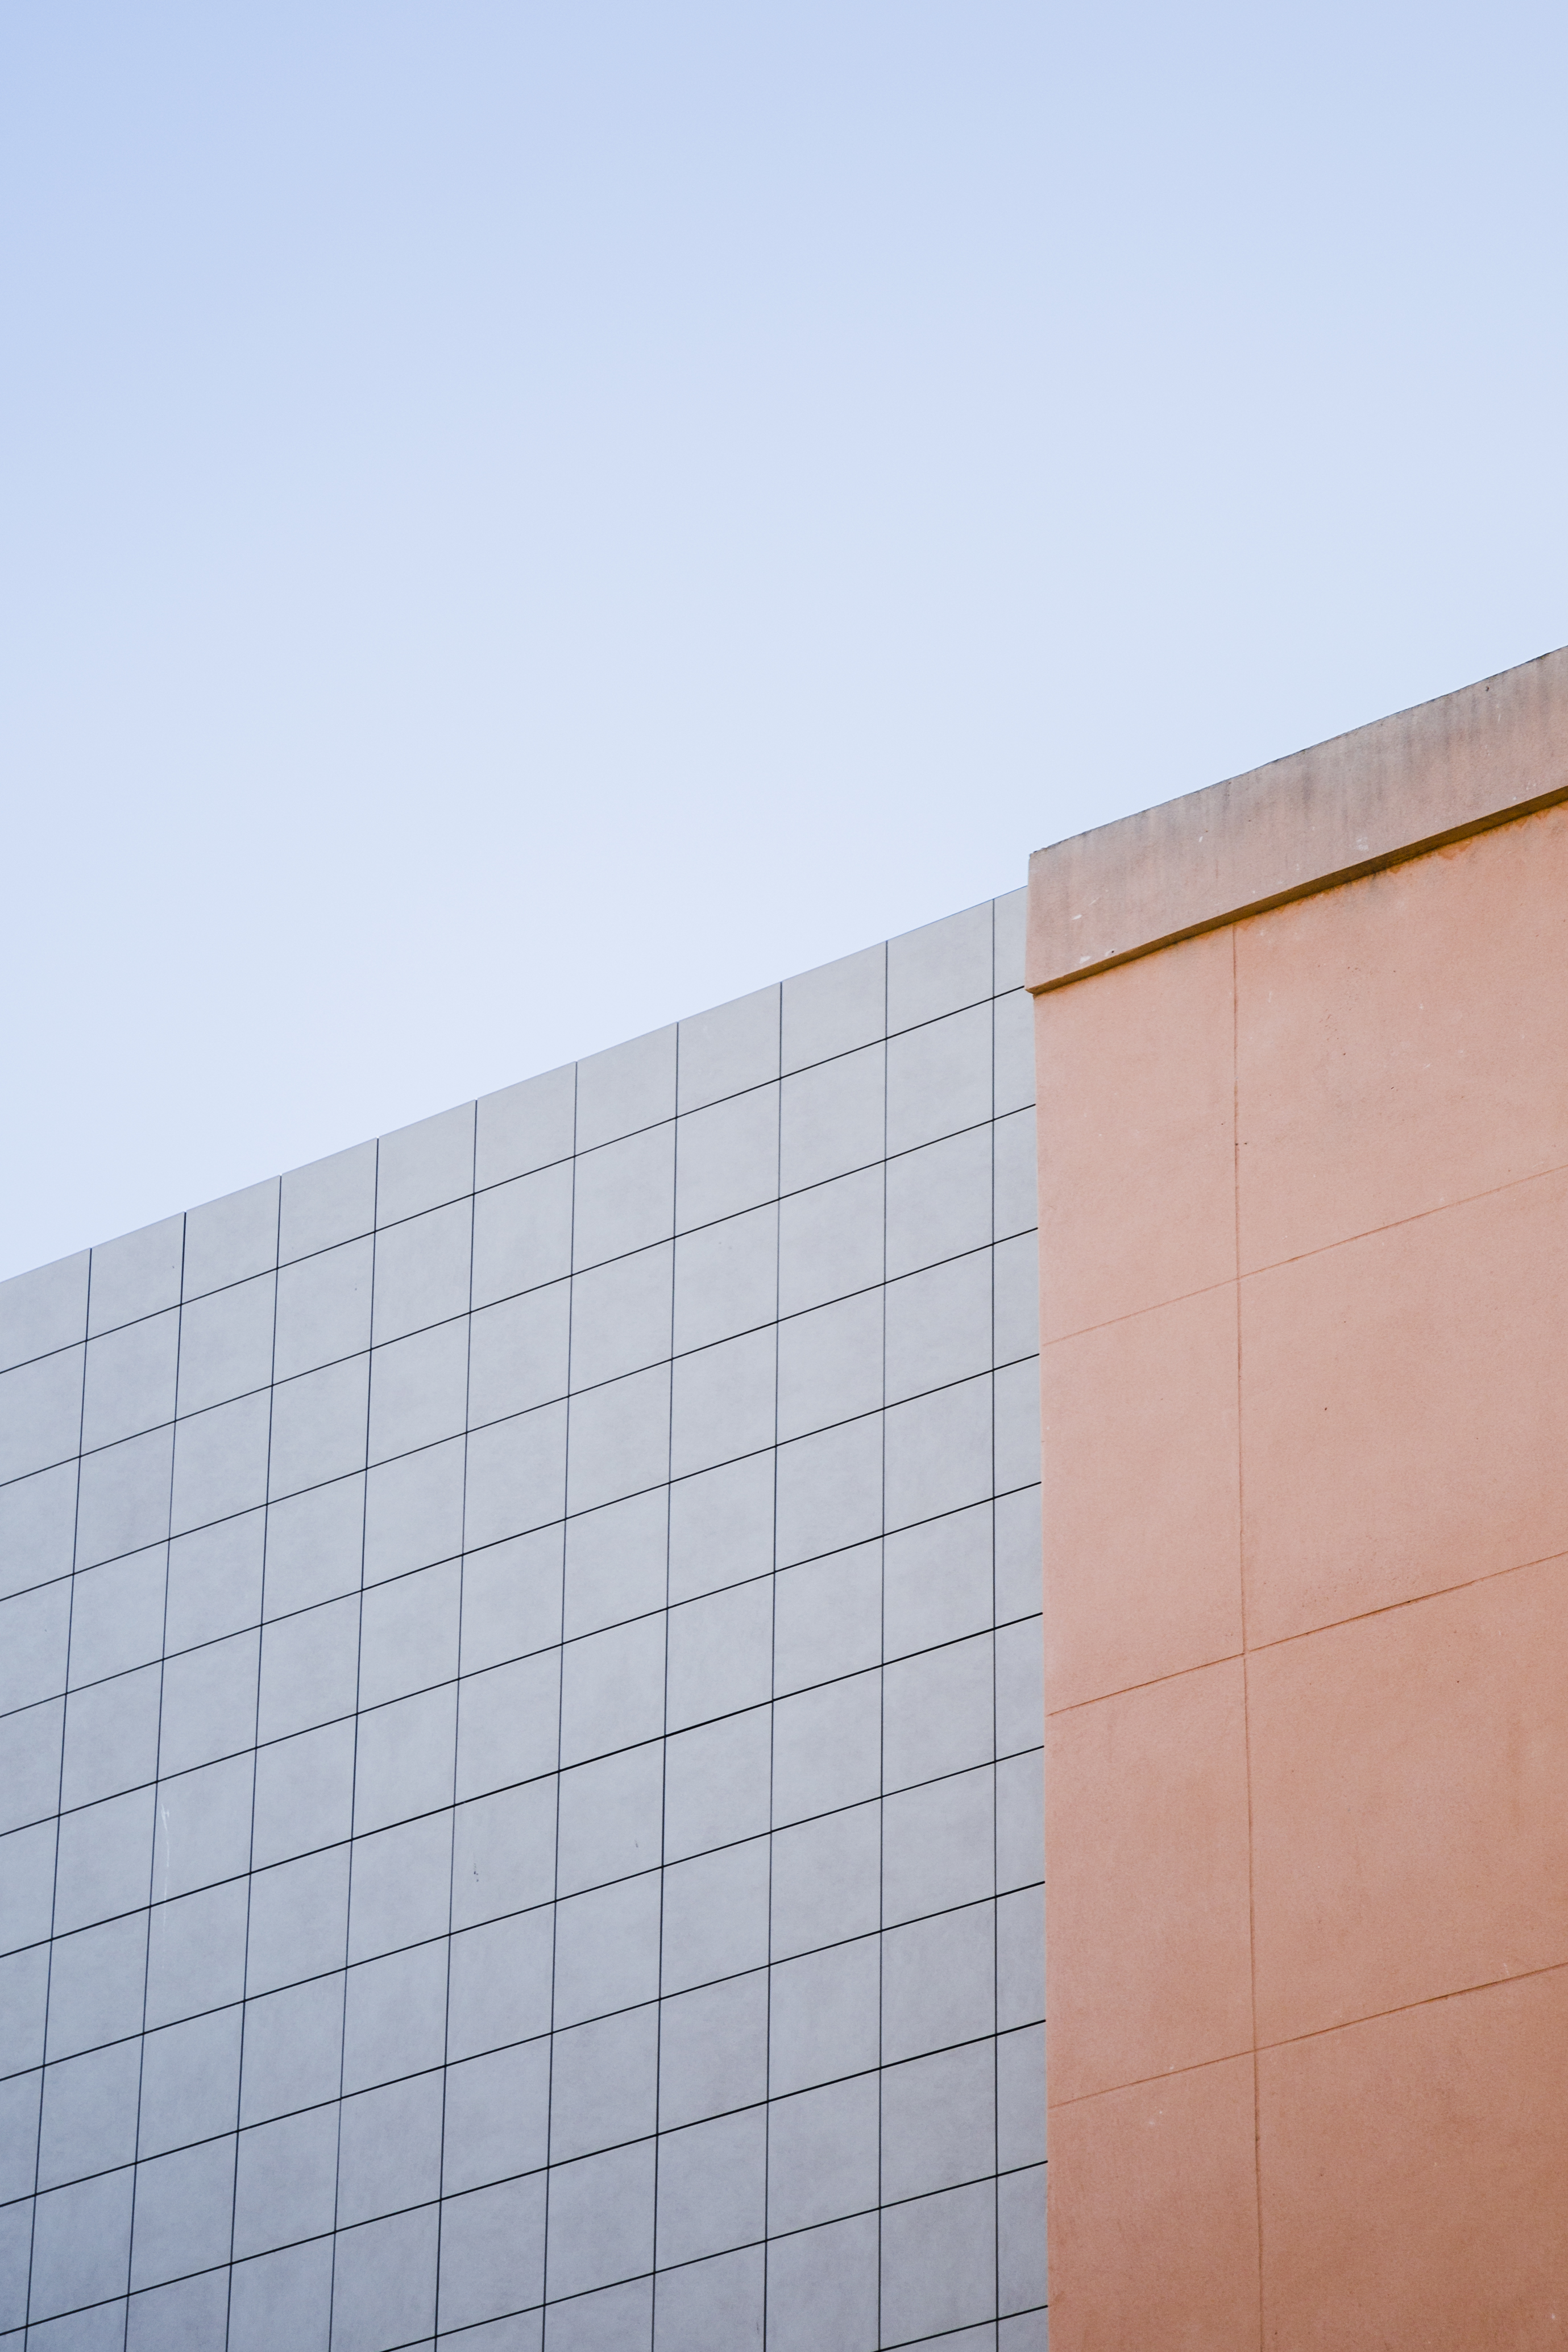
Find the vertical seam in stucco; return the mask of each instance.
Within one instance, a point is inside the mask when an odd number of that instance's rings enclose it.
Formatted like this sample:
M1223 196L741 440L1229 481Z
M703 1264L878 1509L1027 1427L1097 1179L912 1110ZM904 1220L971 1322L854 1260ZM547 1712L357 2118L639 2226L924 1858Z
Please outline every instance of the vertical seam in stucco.
M1254 1846L1251 1773L1249 1669L1245 1569L1242 1366L1239 1208L1239 987L1236 926L1232 925L1233 1204L1234 1251L1233 1292L1236 1320L1236 1451L1237 1497L1237 1570L1243 1672L1244 1756L1247 1803L1249 1990L1254 2135L1255 2220L1257 2235L1259 2352L1264 2348L1263 2206L1260 2163L1254 1877Z

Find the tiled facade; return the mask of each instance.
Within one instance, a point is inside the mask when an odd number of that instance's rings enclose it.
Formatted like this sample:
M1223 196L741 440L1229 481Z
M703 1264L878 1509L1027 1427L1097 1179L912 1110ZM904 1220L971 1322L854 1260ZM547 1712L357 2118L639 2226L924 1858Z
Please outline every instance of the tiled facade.
M414 2344L495 2352L859 2352L934 2339L963 2352L1040 2352L1045 2344L1040 1569L1033 1056L1020 893L0 1287L0 2347L35 2352L380 2352Z

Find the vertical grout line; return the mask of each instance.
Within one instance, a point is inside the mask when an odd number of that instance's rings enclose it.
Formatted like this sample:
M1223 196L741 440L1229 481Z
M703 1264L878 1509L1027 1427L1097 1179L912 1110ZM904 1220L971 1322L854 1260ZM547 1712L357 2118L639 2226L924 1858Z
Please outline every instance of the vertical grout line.
M437 2198L437 2233L432 2319L433 2336L439 2336L441 2257L445 2208L445 2144L450 2060L450 2006L455 1895L457 1786L456 1769L458 1751L463 1689L461 1644L466 1572L467 1487L470 1409L477 1177L477 1103L473 1107L470 1152L469 1219L469 1254L465 1360L462 1493L459 1517L451 1794L448 1852L448 1887L440 2112L438 2133Z
M66 1728L68 1710L79 1532L79 1508L85 1428L85 1404L90 1325L93 1252L89 1251L82 1326L82 1374L73 1509L72 1558L69 1580L64 1691L61 1697L60 1745L55 1814L55 1854L52 1871L49 1932L47 1950L43 2016L38 2061L39 2090L35 2141L33 2189L28 2220L28 2256L24 2304L24 2329L29 2324L41 2150L43 2108L47 2080L47 2043L58 1885L58 1864L62 1813Z
M663 1615L663 1688L660 1749L660 1821L656 1974L654 2157L648 2338L650 2352L656 2337L658 2276L658 2239L660 2159L662 2142L662 2095L663 1937L667 1880L667 1830L671 1556L670 1518L673 1448L674 1317L680 1138L679 1087L680 1025L676 1026L671 1169L671 1217L666 1472L665 1478L665 1577Z
M556 1761L553 1778L555 1809L551 1910L551 1975L547 2052L544 2180L540 2288L542 2345L548 2336L550 2211L552 2174L552 2149L555 2043L556 1978L559 1938L562 1735L564 1658L565 1559L567 1542L572 1417L572 1355L575 1302L575 1217L578 1147L579 1065L573 1064L574 1092L571 1197L568 1245L568 1312L565 1421L563 1463L561 1591L557 1651L557 1726Z
M776 1664L778 1544L780 1312L782 1302L782 1248L781 1244L784 1007L782 982L778 990L774 1208L773 1213L774 1297L773 1326L774 1405L773 1420L770 1599L768 1748L767 1866L764 1958L764 2100L762 2347L766 2352L769 2295L769 2234L771 2223L772 2029L773 1870L775 1840L774 1813L775 1728L777 1698Z
M262 1552L261 1580L258 1601L256 1688L251 1750L252 1791L246 1877L246 1920L240 1990L240 2045L235 2093L234 2159L224 2336L226 2349L232 2328L232 2305L237 2218L238 2140L243 2110L246 2030L248 2013L248 1949L255 1877L256 1796L259 1760L259 1696L262 1644L266 1618L267 1570L270 1520L270 1465L276 1385L276 1350L281 1245L281 1181L279 1178L272 1274L273 1290L272 1335L269 1354L268 1444L262 1508Z
M990 1149L990 1248L989 1252L992 1390L990 1507L991 1564L992 1763L991 1769L993 1941L993 2034L992 2038L994 2282L994 2309L997 2326L1001 2319L1000 2111L1001 2029L999 1926L1000 1915L999 1802L999 1722L995 1636L998 1615L996 1562L995 1498L998 1485L995 1433L996 1293L995 1138L996 1104L996 1008L995 899L991 904L992 920Z
M887 1215L889 1029L890 1013L888 942L882 942L883 969L882 1076L883 1109L880 1178L882 1199L882 1244L879 1297L881 1328L881 1390L879 1420L880 1488L879 1550L879 1633L878 1698L879 1711L878 1884L878 1992L877 2342L883 2340L882 2285L884 2211L884 2116L886 2080L885 1988L886 1671L887 1370L888 1232Z
M361 1553L351 1770L351 1805L349 1827L349 1868L343 1933L340 2033L339 2088L336 2104L336 2138L329 2296L328 2352L335 2334L335 2285L339 2232L342 2136L346 2057L346 2013L356 1850L357 1768L361 1709L360 1699L363 1662L363 1634L368 1517L369 1440L375 1366L375 1302L379 1234L379 1171L380 1139L376 1140L373 1195L372 1251L364 1454L361 1489L362 1508Z
M1261 2177L1257 2001L1257 1983L1249 1666L1246 1589L1242 1398L1242 1355L1239 1227L1239 1020L1237 926L1231 927L1232 966L1233 1181L1234 1296L1236 1311L1237 1553L1244 1706L1244 1758L1247 1800L1249 1967L1254 2122L1254 2167L1258 2291L1258 2341L1261 2352L1264 2339L1263 2205Z
M171 1431L168 1503L164 1542L164 1590L159 1659L159 1696L154 1752L153 1815L148 1861L148 1892L144 1935L142 2018L138 2049L138 2080L133 2145L132 2206L127 2248L124 2323L121 2331L122 2347L128 2339L130 2295L134 2257L136 2194L141 2170L140 2130L145 2067L152 1912L158 1843L158 1822L161 1811L163 1708L166 1675L170 1559L173 1537L173 1496L179 1433L179 1383L184 1298L184 1284L189 1217L182 1217L181 1257L174 1370L174 1389Z

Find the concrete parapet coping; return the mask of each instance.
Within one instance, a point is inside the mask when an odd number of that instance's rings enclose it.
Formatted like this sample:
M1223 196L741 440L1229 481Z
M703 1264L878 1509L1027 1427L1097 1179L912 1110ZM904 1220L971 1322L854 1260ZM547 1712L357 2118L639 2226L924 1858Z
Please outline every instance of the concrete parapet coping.
M1568 646L1244 774L1037 851L1030 859L1026 985L1037 995L1246 916L1342 884L1568 798Z

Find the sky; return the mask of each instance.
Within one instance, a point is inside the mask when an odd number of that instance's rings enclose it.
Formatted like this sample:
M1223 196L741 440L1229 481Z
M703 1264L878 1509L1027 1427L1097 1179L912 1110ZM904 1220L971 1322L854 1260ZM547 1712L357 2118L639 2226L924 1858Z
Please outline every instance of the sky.
M1568 640L1568 142L1563 134L1568 12L1542 5L1056 6L1004 0L728 0L728 5L278 0L256 9L57 1L0 11L0 1271L28 1267L1022 884L1029 851L1504 668Z

